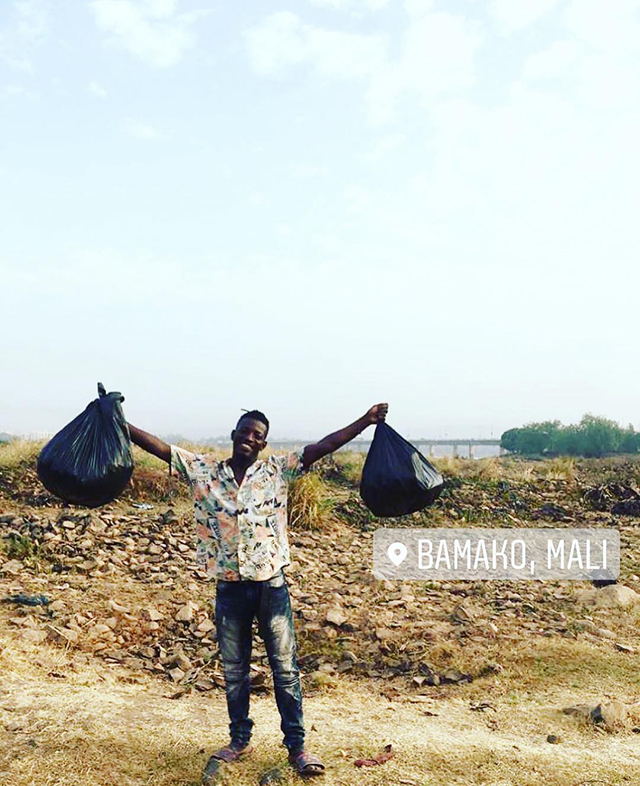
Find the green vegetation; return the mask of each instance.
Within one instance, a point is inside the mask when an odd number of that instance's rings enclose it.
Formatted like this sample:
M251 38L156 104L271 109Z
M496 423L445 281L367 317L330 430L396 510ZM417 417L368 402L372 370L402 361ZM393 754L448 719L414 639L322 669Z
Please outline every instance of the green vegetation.
M523 427L511 429L503 433L501 439L501 446L510 452L525 455L560 455L594 457L601 457L608 454L632 454L640 452L640 433L636 432L631 424L625 430L618 422L586 413L578 424L565 426L559 421L549 421L528 424Z
M0 549L6 554L9 559L16 559L22 561L31 561L37 556L38 550L38 546L27 535L23 535L16 532L10 532L4 542L0 542Z

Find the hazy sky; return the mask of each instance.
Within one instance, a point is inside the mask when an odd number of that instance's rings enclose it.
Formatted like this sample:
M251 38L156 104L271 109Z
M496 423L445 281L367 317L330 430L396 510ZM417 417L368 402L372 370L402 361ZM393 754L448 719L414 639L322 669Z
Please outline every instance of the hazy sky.
M226 433L244 408L261 407L272 420L272 436L319 437L352 421L374 402L389 401L389 423L408 436L489 436L528 421L552 418L573 422L589 411L640 427L638 342L640 153L640 0L254 0L242 3L199 0L3 0L0 4L0 245L2 342L0 432L57 431L94 397L97 380L124 393L128 420L147 430L198 437Z

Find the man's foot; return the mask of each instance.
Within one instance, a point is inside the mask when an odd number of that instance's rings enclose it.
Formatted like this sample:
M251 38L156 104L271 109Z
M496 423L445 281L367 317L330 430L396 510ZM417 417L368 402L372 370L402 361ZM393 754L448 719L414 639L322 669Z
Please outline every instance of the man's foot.
M294 752L290 752L288 758L290 764L295 769L297 773L304 777L312 777L322 775L325 769L325 766L320 759L304 750Z
M232 743L222 748L211 755L203 772L202 781L203 786L209 786L215 783L221 764L226 763L234 762L247 756L253 751L253 746L248 744L243 747L236 746Z

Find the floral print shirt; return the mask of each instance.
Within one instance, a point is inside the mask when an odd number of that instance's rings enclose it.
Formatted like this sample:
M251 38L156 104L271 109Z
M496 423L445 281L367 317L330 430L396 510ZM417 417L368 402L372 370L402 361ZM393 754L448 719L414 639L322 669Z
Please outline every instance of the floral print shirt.
M302 461L303 449L283 455L255 461L247 470L240 487L227 461L219 461L207 454L196 454L171 444L171 473L176 473L190 484L194 501L197 538L197 562L207 573L209 577L228 581L245 580L260 581L270 579L291 561L287 532L287 498L288 482L304 472Z

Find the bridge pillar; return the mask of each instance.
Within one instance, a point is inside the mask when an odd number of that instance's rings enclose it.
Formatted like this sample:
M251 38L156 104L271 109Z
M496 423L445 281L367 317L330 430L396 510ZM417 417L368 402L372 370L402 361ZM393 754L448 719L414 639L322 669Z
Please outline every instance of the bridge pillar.
M452 453L454 458L457 458L458 456L458 444L456 443L452 443Z
M507 451L500 445L499 448L499 456L501 456L505 455Z
M434 457L435 453L434 445L433 444L429 444L429 457Z
M473 459L474 457L473 444L469 443L468 448L468 457L469 459Z

